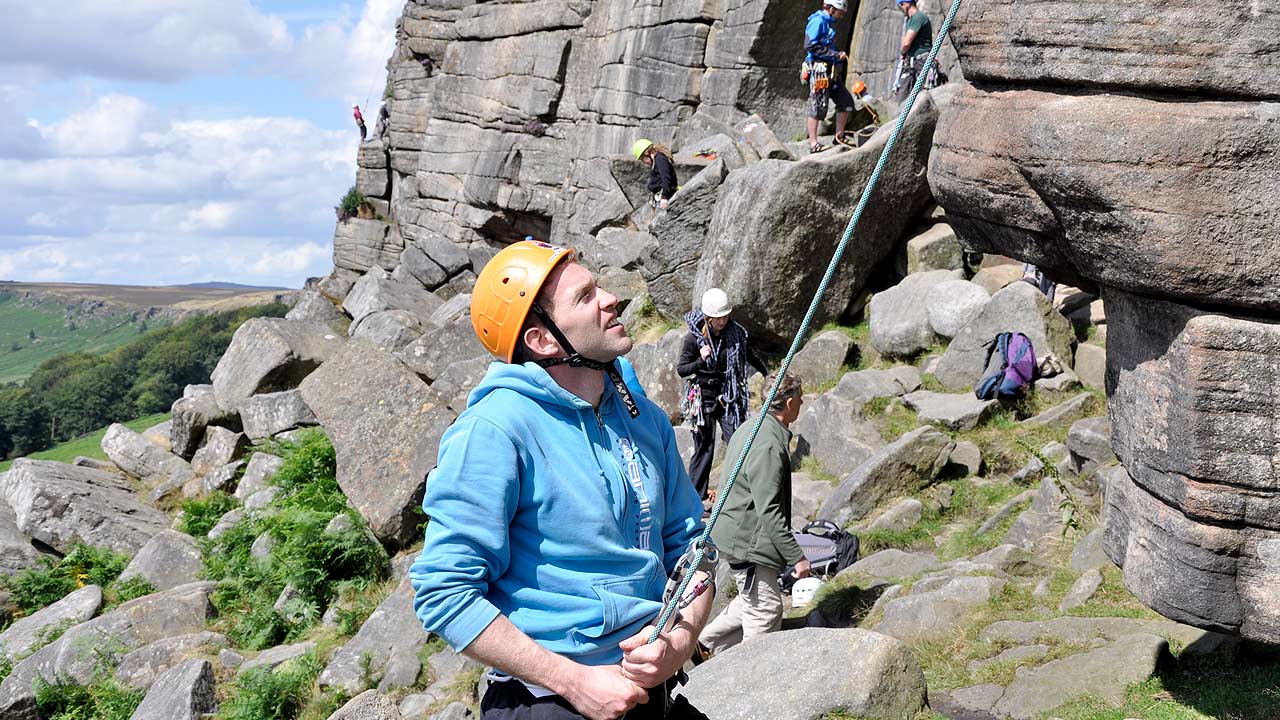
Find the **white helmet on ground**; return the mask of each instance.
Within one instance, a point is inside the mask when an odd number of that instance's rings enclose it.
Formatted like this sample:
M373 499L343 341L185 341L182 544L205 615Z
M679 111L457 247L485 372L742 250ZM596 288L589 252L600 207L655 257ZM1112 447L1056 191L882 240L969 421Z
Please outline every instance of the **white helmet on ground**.
M819 588L823 586L823 581L819 578L810 576L797 580L792 587L791 591L792 601L792 607L796 608L804 606L811 602Z

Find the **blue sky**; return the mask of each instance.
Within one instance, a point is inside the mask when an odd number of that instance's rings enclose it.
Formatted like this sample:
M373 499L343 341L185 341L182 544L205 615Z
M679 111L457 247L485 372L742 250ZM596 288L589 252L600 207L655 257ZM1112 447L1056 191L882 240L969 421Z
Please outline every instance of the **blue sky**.
M334 205L353 182L358 138L349 105L359 103L373 127L403 0L366 0L362 3L290 0L64 0L58 3L0 0L0 96L10 117L0 125L0 279L125 284L171 284L217 280L292 287L330 270Z

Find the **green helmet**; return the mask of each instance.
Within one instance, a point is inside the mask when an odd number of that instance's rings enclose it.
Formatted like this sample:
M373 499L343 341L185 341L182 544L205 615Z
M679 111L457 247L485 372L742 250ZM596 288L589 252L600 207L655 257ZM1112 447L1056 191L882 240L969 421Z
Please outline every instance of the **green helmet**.
M649 148L653 147L654 143L648 139L642 138L635 141L632 146L631 152L636 159L639 160Z

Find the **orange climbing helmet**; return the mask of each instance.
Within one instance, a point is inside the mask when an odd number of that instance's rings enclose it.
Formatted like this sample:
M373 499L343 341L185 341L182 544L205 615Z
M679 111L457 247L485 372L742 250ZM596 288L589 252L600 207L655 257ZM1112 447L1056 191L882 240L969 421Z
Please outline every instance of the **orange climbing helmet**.
M479 341L492 354L505 362L511 362L527 317L542 286L555 267L563 261L577 259L573 250L526 238L501 250L481 270L475 284L470 303L471 322Z
M852 94L856 96L860 96L866 92L866 84L860 80L853 83L850 87Z

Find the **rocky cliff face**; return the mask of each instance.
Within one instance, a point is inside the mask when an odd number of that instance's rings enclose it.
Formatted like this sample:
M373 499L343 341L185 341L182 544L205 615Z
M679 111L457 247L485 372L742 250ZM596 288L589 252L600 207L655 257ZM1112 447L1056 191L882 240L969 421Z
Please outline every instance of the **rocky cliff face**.
M1280 10L1270 4L1234 0L1209 6L1175 0L1144 0L1121 6L1099 2L992 2L969 4L958 18L954 37L967 76L972 82L940 125L929 169L930 184L958 234L971 246L1036 262L1064 277L1085 278L1101 286L1112 322L1106 377L1115 449L1127 472L1115 474L1108 489L1107 553L1124 568L1126 585L1145 602L1171 618L1280 643L1280 527L1274 522L1280 503L1280 371L1280 248L1274 234L1279 224L1280 111L1275 85L1262 79L1280 63Z

